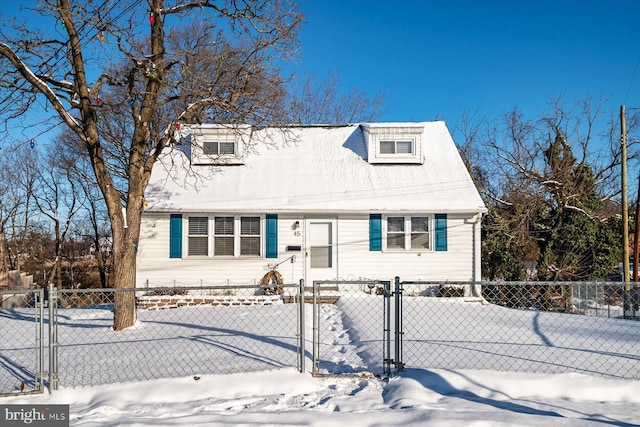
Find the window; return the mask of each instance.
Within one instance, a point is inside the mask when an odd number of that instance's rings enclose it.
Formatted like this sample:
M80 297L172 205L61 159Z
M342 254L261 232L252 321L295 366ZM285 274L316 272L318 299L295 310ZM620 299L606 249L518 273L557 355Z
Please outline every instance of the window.
M387 217L387 249L405 249L405 236L404 217Z
M329 222L314 222L310 224L310 268L331 268L332 266L333 253L332 232L332 224Z
M389 216L386 222L387 226L386 235L386 249L391 250L431 250L430 225L430 218L427 216L403 216L393 217Z
M413 155L413 141L409 140L381 140L380 143L380 155Z
M365 124L361 126L367 147L367 161L372 164L424 164L425 144L423 134L426 126L418 124L412 125L378 123L380 124Z
M214 217L214 256L234 256L234 217Z
M260 217L241 217L240 248L240 256L249 255L260 256Z
M260 256L262 251L262 231L261 218L257 216L215 216L209 217L196 216L188 218L188 256L210 256L214 257L223 256Z
M235 144L234 142L214 141L203 141L203 153L206 155L232 155L232 156L236 154Z
M429 228L429 217L411 217L411 249L419 250L420 249L430 249Z
M188 226L188 256L204 256L208 255L208 217L189 217Z
M195 165L223 165L227 166L240 165L245 163L247 153L245 147L250 144L251 138L251 126L247 125L232 126L216 125L192 125L188 129L191 140L191 162Z

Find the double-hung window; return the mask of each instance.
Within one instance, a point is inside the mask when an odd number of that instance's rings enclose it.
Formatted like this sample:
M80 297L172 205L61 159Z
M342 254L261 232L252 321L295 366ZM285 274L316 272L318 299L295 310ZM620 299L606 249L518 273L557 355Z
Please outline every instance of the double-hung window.
M204 256L208 255L208 217L189 217L188 224L188 256Z
M261 244L260 243L260 217L240 217L240 256L259 256Z
M430 224L430 218L427 216L388 216L386 219L386 249L391 250L431 250Z
M207 256L211 257L226 256L261 256L262 232L261 218L257 216L194 216L188 218L188 256Z
M214 242L214 247L213 256L234 256L234 242L235 238L234 234L234 217L230 216L230 217L224 216L226 217L214 217L214 234L213 238Z

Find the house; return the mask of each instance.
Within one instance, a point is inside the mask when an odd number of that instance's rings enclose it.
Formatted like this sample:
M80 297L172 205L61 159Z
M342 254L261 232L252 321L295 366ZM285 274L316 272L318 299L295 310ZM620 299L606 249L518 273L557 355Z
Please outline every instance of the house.
M480 222L486 209L443 121L417 123L370 123L328 126L321 125L255 129L249 126L183 125L180 131L185 142L184 147L173 147L163 154L153 171L147 191L138 251L137 286L185 286L256 283L276 265L285 283L297 283L301 280L360 279L392 280L397 275L404 280L459 281L480 280Z

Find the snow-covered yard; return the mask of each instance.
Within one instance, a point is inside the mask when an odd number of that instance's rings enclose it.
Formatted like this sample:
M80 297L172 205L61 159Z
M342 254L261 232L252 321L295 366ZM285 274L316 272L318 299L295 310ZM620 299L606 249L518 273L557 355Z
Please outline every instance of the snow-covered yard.
M365 374L382 369L382 324L381 299L372 294L341 298L337 304L320 306L320 371L353 374L349 376L316 378L296 371L296 304L255 307L189 307L181 309L139 312L139 323L132 329L117 333L110 330L112 313L105 307L60 310L59 351L61 389L50 394L0 398L0 404L70 404L72 425L413 425L541 425L640 424L640 354L640 322L510 309L489 305L472 305L451 299L404 298L404 361L407 368L402 374L387 380ZM0 321L1 335L31 320L27 310L3 311ZM307 371L311 370L311 305L306 305ZM605 378L565 371L574 370L616 377L635 371L635 379ZM10 354L2 337L4 366ZM28 359L23 370L32 369ZM95 385L82 388L75 384Z

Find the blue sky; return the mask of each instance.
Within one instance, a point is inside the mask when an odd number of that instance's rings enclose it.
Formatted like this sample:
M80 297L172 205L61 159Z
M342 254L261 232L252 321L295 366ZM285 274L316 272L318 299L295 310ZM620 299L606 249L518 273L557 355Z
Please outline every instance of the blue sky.
M416 121L444 119L451 125L459 121L465 110L494 119L517 106L532 119L548 108L551 97L560 96L569 103L589 95L607 98L607 111L616 115L621 104L636 109L640 104L640 0L297 0L306 20L300 32L301 54L291 69L301 73L312 72L322 79L330 71L337 73L345 92L355 87L373 96L384 93L386 100L386 111L380 121ZM16 13L19 2L0 0L0 11L8 15Z
M617 113L621 104L640 108L640 70L636 71L640 57L640 0L420 0L303 0L300 6L307 20L301 32L301 56L298 69L325 76L329 70L337 72L344 90L356 87L372 95L385 93L387 111L381 121L420 121L438 118L457 122L465 110L495 118L517 107L532 119L547 108L552 97L561 96L569 103L589 95L608 98L607 109Z

